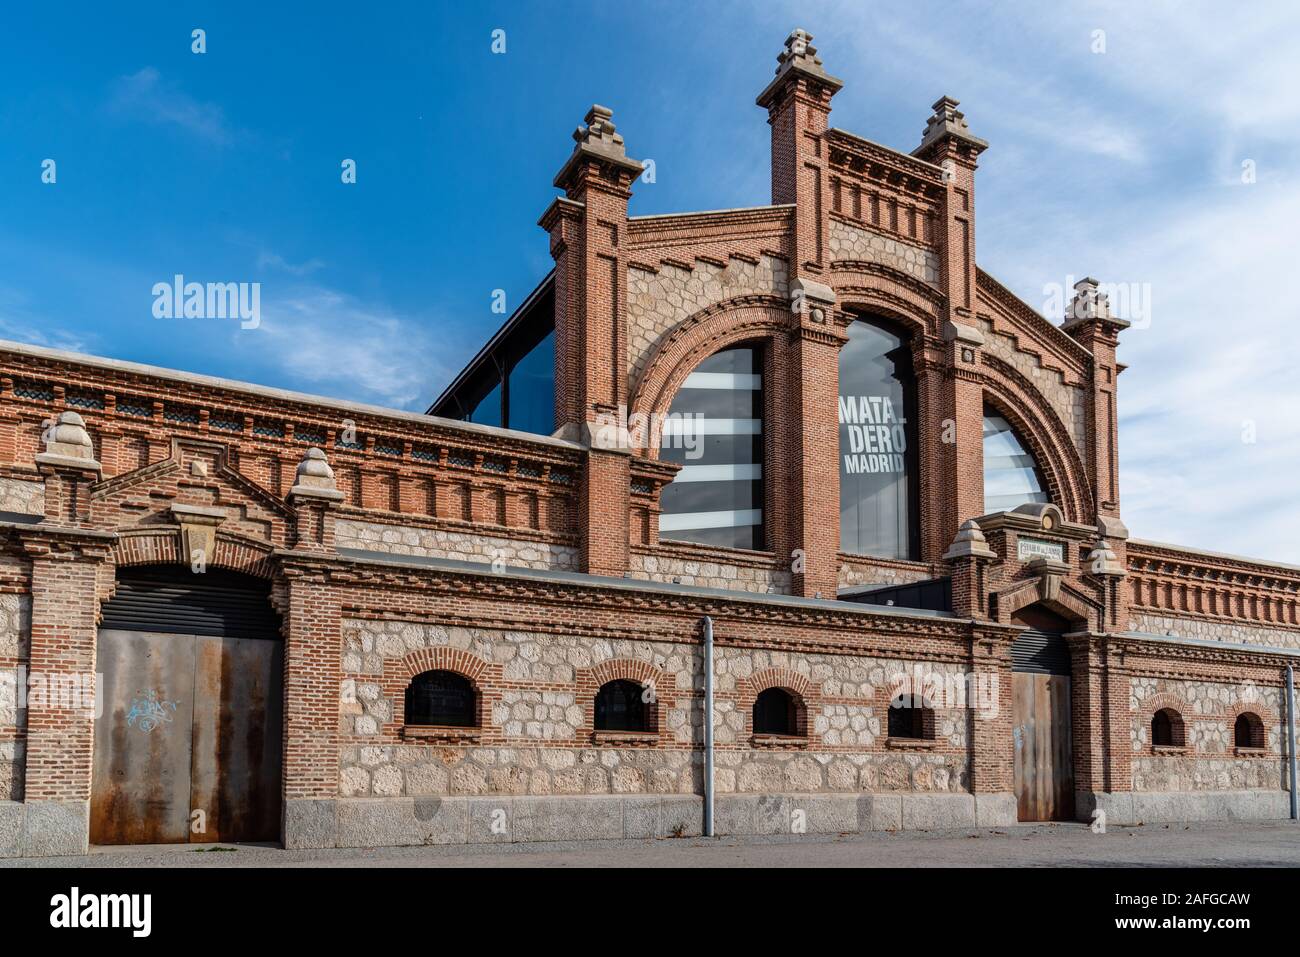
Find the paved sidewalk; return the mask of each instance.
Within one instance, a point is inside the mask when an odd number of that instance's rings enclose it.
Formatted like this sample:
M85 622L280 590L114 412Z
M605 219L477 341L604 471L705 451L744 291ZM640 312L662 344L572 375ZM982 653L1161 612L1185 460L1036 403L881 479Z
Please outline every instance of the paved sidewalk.
M592 842L289 851L262 845L212 845L97 848L85 856L0 861L0 868L55 866L96 867L620 867L941 867L945 866L1034 867L1197 866L1220 867L1300 866L1300 825L1288 822L1157 825L1112 828L1105 834L1093 834L1085 824L1027 825L987 829L738 838Z

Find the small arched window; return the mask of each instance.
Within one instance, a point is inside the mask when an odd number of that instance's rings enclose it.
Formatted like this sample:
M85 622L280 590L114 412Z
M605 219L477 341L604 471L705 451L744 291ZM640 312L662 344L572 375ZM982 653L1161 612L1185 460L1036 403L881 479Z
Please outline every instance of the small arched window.
M1184 743L1184 728L1182 719L1178 712L1171 708L1165 708L1153 714L1151 721L1151 747L1182 747Z
M802 705L797 696L783 688L774 687L766 689L758 694L753 707L753 733L759 735L798 736L803 734L801 716Z
M434 669L415 676L406 690L405 701L405 724L412 725L463 727L477 727L477 699L474 687L468 678L454 672Z
M893 739L926 740L932 739L934 735L933 711L923 705L922 700L903 693L894 699L889 709L887 724L888 737Z
M608 682L599 688L595 703L594 728L599 731L620 731L651 732L650 722L651 708L645 700L646 696L644 687L630 680L619 679Z
M1234 726L1234 745L1238 748L1261 749L1265 748L1264 729L1262 721L1258 715L1248 712L1243 712L1237 716Z

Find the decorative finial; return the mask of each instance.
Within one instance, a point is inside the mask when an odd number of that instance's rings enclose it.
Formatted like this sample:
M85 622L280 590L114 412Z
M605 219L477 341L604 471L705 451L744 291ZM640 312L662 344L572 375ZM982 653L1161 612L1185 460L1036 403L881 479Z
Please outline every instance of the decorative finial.
M813 80L832 95L843 87L843 81L827 73L812 41L812 35L804 29L796 28L787 36L782 50L777 56L778 65L773 79L755 101L760 106L770 108L777 100L775 95L777 90L785 87L790 73L803 74Z
M786 39L783 50L777 57L778 64L776 75L780 75L797 65L812 72L824 72L822 60L817 56L817 50L812 44L813 36L802 28L795 28Z
M60 413L54 423L46 429L43 436L44 451L36 456L36 463L41 464L78 466L96 470L101 467L95 459L93 444L82 417L79 413L68 410Z
M1095 278L1085 277L1074 284L1075 295L1067 308L1063 328L1068 329L1085 322L1096 321L1123 328L1129 327L1130 323L1112 315L1108 299L1108 294L1100 290L1100 285Z
M325 453L318 446L307 449L296 470L295 481L289 495L302 495L333 499L342 499L342 493L337 490L334 472L327 460Z
M995 558L996 554L988 546L985 536L977 523L972 519L963 522L950 547L943 557L944 560L969 557L986 558Z
M927 121L920 147L914 151L914 155L923 151L944 137L954 137L965 141L980 151L988 146L988 142L973 135L963 113L957 109L959 101L946 95L939 98L932 106L933 114Z
M597 159L640 175L643 167L640 162L627 156L623 136L617 132L616 126L612 120L612 109L595 103L588 111L582 124L577 127L572 134L575 141L574 151L556 178L555 185L563 188L572 170L581 159Z
M1088 570L1092 575L1100 577L1121 577L1125 575L1125 570L1118 560L1116 553L1112 550L1108 542L1104 539L1099 539L1087 557Z

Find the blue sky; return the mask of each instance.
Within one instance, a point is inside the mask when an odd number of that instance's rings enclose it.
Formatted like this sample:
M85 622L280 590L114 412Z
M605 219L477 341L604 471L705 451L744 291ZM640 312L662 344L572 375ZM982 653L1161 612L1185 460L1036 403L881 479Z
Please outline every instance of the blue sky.
M782 40L796 24L810 30L829 70L847 81L832 112L832 124L906 151L917 145L931 103L942 93L959 98L975 133L991 141L977 178L978 260L1040 310L1051 286L1088 273L1149 295L1150 320L1125 334L1120 398L1124 517L1136 535L1300 563L1299 302L1287 282L1296 269L1295 223L1300 219L1300 15L1291 4L1145 3L523 3L314 5L165 3L28 5L6 10L0 55L0 336L409 409L422 409L502 319L490 309L495 288L516 305L551 265L538 217L555 194L550 181L573 146L569 134L593 101L610 106L632 156L655 159L658 181L636 188L635 215L769 202L768 127L753 99L770 78ZM178 273L197 281L260 281L263 325L154 319L151 286ZM357 160L357 184L339 182L344 158ZM207 53L191 53L193 28L207 30ZM40 182L41 162L57 161L57 184ZM491 53L492 30L505 30L506 54ZM1255 182L1242 183L1244 161L1254 163Z

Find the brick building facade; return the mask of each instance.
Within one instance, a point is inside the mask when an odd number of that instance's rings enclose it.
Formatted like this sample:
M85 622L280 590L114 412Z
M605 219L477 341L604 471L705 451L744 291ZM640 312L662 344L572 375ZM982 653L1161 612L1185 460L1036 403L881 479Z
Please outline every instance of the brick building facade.
M482 356L424 416L11 343L0 344L0 856L78 853L94 842L266 838L306 847L699 834L704 822L706 686L711 683L716 832L827 832L1091 817L1100 808L1112 822L1287 816L1286 667L1300 655L1300 568L1130 539L1121 517L1116 447L1119 319L1091 279L1078 284L1067 316L1043 318L975 265L976 162L985 148L950 98L938 100L917 148L904 153L831 127L832 99L841 91L804 33L794 32L758 101L772 129L772 205L642 218L628 213L640 166L604 108L593 107L555 184L562 191L542 216L556 268L491 346L550 342L554 434L541 435L469 421L512 388ZM739 457L696 465L638 427L669 420L689 392L698 402L704 453ZM844 388L878 367L891 396ZM242 804L256 800L274 816L268 834ZM704 672L706 620L713 636L713 675Z

